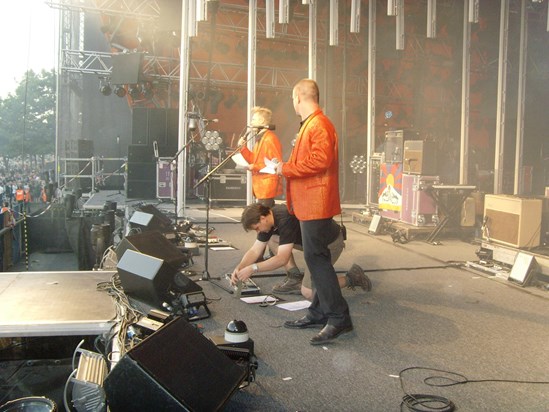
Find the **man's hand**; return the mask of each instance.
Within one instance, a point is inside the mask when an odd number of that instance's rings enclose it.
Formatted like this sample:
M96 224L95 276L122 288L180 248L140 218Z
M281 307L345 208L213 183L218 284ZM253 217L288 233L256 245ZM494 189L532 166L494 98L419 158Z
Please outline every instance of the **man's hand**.
M243 137L242 137L238 140L237 144L239 147L244 145L246 143L246 139Z
M282 171L283 161L282 163L281 161L277 163L276 171L277 175L282 175Z
M236 285L237 281L238 281L237 274L239 270L238 268L235 268L231 274L231 277L230 282L232 286Z
M239 280L243 282L247 281L251 276L253 274L253 270L251 266L247 266L234 273L233 271L233 274L231 278L231 283L234 284Z

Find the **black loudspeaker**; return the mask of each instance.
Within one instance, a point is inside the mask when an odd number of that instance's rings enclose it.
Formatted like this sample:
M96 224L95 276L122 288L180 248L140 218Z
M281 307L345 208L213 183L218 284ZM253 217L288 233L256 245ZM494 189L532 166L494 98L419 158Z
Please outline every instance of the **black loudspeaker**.
M141 199L150 200L156 198L156 185L155 181L145 180L127 180L127 186L126 195L128 199Z
M134 84L139 83L142 79L142 75L141 71L142 69L143 53L116 53L112 55L112 66L111 83L115 85Z
M133 108L132 113L132 144L137 145L148 145L153 143L149 141L148 128L149 108Z
M131 217L129 221L131 227L135 227L141 229L141 231L158 231L163 233L167 233L169 232L174 233L173 225L170 219L167 221L162 218L156 213L162 213L157 210L155 212L150 209L145 208L146 212L142 211L143 209L135 211ZM153 213L146 213L150 210Z
M157 308L163 308L163 302L170 303L171 298L168 292L172 286L176 270L164 260L132 250L128 249L122 256L117 265L118 273L124 291L127 295Z
M176 271L185 263L189 262L189 256L181 251L163 235L157 231L149 231L133 235L130 235L121 240L116 249L116 254L119 261L127 250L132 250L161 259L172 267Z
M149 205L145 205L139 206L139 210L145 213L153 214L153 219L152 224L154 229L163 232L168 231L172 231L174 226L171 219L153 205L147 204Z
M128 145L128 162L139 163L154 163L154 152L153 148L151 143L151 145Z
M163 109L149 109L149 116L148 128L149 142L156 141L160 147L165 147L167 144L167 110Z
M244 380L247 372L227 356L183 318L177 318L157 331L127 352L107 376L104 382L104 386L109 408L112 412L125 411L216 411L221 410Z
M155 183L156 175L156 163L132 162L127 164L127 170L128 180L147 180Z

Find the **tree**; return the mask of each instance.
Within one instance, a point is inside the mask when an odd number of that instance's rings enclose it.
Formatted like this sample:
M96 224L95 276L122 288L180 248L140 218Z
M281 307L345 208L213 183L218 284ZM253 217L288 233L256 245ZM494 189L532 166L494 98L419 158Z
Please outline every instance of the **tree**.
M0 144L2 156L6 165L9 158L29 156L36 161L36 157L40 156L43 160L45 155L55 153L55 130L56 118L55 114L56 100L56 75L54 70L49 71L43 70L37 74L30 69L18 85L14 94L10 93L5 99L0 99Z

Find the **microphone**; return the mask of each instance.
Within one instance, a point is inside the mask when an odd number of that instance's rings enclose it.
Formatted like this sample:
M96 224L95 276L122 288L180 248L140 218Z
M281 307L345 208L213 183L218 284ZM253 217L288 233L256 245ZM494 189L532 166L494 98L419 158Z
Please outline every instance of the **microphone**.
M247 127L252 128L253 128L261 130L264 129L271 130L275 130L276 128L277 127L273 124L269 124L271 125L254 126L250 125Z
M153 145L154 155L157 160L158 160L159 156L158 148L158 144L156 140L154 142L153 140Z
M214 119L202 119L202 121L204 121L206 123L210 123L210 122L214 123L218 123L219 121L220 120L216 118Z

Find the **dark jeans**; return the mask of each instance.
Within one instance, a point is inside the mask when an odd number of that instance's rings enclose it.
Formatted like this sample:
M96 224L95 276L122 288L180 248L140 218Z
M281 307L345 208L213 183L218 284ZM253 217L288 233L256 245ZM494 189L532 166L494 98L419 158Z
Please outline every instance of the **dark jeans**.
M308 221L300 221L305 262L311 274L314 296L307 317L315 321L326 322L331 325L339 327L351 325L351 321L348 305L342 295L335 270L331 262L330 250L328 246L339 233L339 228L332 218Z

